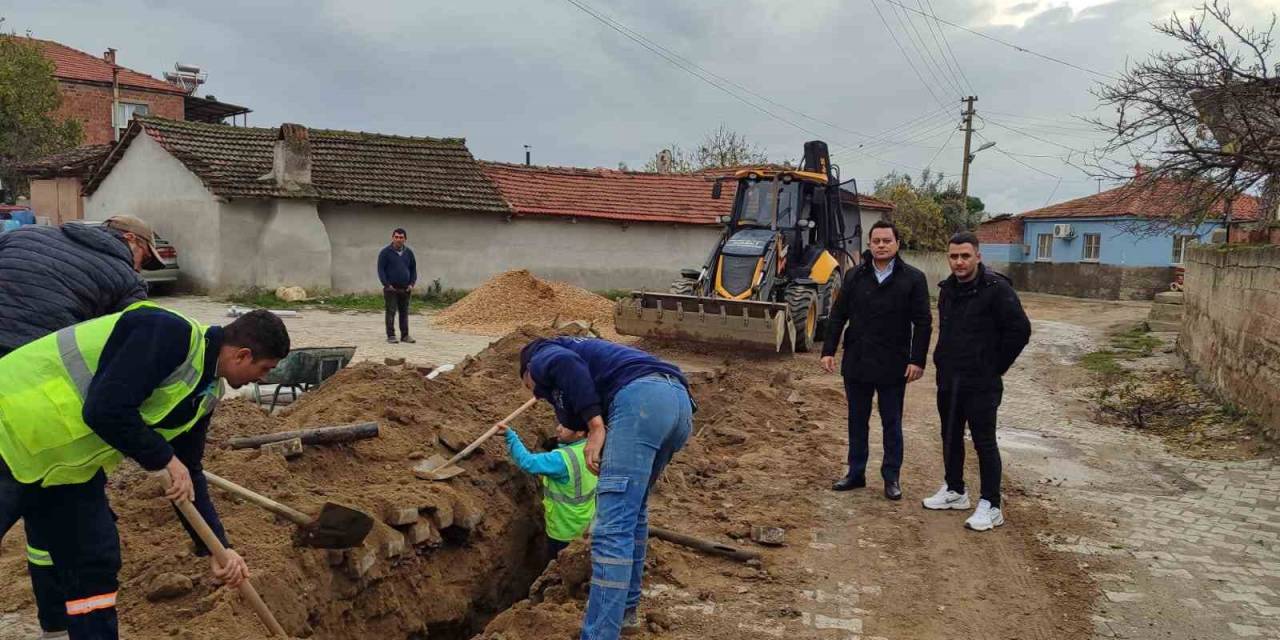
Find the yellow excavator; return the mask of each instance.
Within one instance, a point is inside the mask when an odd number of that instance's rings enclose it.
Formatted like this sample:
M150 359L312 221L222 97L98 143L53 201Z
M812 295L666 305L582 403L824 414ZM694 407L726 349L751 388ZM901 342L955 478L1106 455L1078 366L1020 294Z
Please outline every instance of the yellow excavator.
M723 196L723 181L736 182L732 212L720 219L725 229L701 269L685 269L667 293L637 291L619 301L615 311L615 327L620 334L665 339L688 340L784 351L808 352L821 337L845 271L856 262L860 244L860 230L856 228L848 235L841 205L839 171L831 165L826 143L812 140L804 145L804 159L799 169L771 167L744 168L714 181L711 197L718 199ZM855 197L853 221L860 220Z

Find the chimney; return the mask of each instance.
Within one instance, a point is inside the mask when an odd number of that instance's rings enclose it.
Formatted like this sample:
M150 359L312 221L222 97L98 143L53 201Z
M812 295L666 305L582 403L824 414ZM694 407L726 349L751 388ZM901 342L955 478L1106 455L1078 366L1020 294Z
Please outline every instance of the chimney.
M312 181L311 173L312 165L311 150L307 128L301 124L285 123L280 126L274 152L272 177L277 185L287 190L301 190L310 188Z
M104 53L102 57L105 62L112 65L116 64L116 48L108 48Z

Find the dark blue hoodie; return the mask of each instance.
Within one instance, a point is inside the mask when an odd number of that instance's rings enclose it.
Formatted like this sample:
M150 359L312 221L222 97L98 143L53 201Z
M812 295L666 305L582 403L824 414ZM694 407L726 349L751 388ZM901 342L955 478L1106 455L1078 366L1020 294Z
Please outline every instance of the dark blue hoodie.
M680 369L641 350L594 338L560 337L532 342L527 348L527 367L535 382L534 396L549 401L554 406L559 423L571 429L585 431L590 420L598 416L607 416L613 397L629 383L652 374L666 374L676 377L688 389L688 383Z

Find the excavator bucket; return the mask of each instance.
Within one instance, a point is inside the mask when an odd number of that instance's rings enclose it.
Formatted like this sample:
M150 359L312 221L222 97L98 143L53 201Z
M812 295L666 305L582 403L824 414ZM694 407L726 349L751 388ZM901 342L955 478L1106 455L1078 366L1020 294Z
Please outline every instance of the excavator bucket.
M686 295L633 292L631 296L618 301L615 311L615 326L620 334L662 339L684 340L788 352L793 351L794 335L787 305L779 303L708 298Z

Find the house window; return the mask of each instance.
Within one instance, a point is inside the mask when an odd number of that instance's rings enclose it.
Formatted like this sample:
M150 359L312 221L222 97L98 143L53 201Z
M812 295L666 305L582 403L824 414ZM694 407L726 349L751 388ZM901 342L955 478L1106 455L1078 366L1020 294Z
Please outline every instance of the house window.
M1184 260L1186 248L1191 244L1198 241L1198 236L1194 235L1175 235L1173 239L1172 264L1182 264Z
M116 127L123 130L127 128L135 115L144 116L149 115L149 105L140 103L135 103L119 102L117 112Z
M1100 258L1100 250L1101 236L1097 233L1087 233L1083 235L1083 250L1082 261L1097 262Z
M1052 259L1052 254L1053 234L1038 234L1037 241L1038 241L1036 259L1046 261Z

